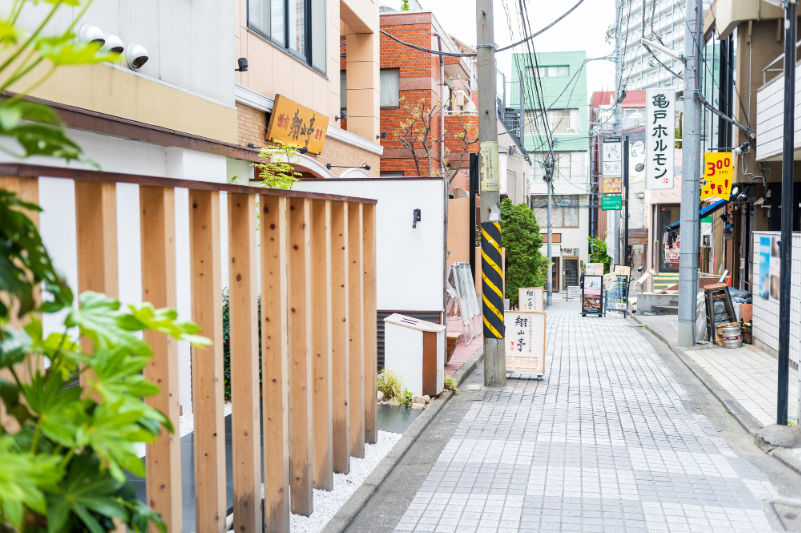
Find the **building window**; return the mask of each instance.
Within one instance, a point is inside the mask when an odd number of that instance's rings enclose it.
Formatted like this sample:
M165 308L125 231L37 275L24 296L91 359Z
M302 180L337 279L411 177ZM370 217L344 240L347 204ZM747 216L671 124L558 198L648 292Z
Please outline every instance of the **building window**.
M346 83L347 77L347 70L340 70L340 109L347 109L347 81Z
M554 180L557 181L561 179L567 180L579 187L586 187L587 183L587 165L586 167L587 156L587 152L556 152L554 155L555 159ZM544 163L547 153L534 153L534 163L532 166L532 179L536 182L542 181L544 177Z
M581 129L581 124L578 109L562 109L558 110L549 110L544 113L546 117L549 130L555 134L578 134ZM539 110L530 110L526 112L526 133L545 135L545 132L541 132L543 120L543 112Z
M400 105L399 100L400 96L399 91L399 79L400 69L380 69L380 108L396 108Z
M248 28L323 74L326 74L326 0L248 0Z
M528 77L534 77L535 69L538 73L539 77L565 77L569 76L569 66L539 66L538 70L533 67L527 67L526 71Z
M575 228L579 227L579 195L552 195L551 200L552 204L551 215L551 220L552 228ZM533 211L542 231L547 231L548 212L547 205L547 196L536 195L532 197L534 207Z

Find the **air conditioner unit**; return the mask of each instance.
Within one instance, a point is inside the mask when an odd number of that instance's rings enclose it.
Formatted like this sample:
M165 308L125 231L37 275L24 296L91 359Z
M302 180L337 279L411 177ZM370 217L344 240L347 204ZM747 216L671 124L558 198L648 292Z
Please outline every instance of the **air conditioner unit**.
M455 91L455 102L457 106L465 106L468 100L468 96L465 90L460 89Z
M567 131L567 133L578 133L576 129L570 128Z

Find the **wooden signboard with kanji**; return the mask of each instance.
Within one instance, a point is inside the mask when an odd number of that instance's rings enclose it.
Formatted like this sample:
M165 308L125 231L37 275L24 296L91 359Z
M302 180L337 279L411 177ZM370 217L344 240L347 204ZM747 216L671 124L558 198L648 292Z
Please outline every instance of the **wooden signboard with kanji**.
M327 116L300 105L285 97L277 94L268 127L266 140L271 142L282 141L288 145L300 148L306 148L310 153L320 154L324 146L329 119Z

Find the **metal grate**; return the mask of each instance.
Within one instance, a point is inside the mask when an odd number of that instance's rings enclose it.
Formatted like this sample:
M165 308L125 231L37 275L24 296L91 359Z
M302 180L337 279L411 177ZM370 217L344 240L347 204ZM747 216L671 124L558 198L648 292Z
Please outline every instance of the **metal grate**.
M427 312L401 311L383 311L379 310L377 313L377 365L379 373L384 367L384 356L385 336L384 319L392 314L396 313L437 324L440 324L440 312L433 311Z

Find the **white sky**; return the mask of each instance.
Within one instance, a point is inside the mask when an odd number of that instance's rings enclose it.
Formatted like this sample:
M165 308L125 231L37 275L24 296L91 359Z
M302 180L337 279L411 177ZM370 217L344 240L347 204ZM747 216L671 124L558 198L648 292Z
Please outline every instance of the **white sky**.
M544 33L533 40L535 52L586 51L588 58L606 56L614 51L614 43L607 45L604 38L607 28L614 23L615 15L614 0L585 0L576 10ZM425 9L433 11L444 30L473 47L476 43L476 15L475 0L419 0ZM532 33L538 31L566 12L578 0L523 0L527 5ZM610 61L593 61L586 66L588 74L588 96L594 91L613 89L615 64ZM494 0L495 40L501 47L512 43L504 8L504 1L513 17L517 11L518 0ZM526 52L524 45L496 55L499 69L507 75L507 83L511 78L511 52ZM513 18L511 23L517 33L519 26L518 21Z

